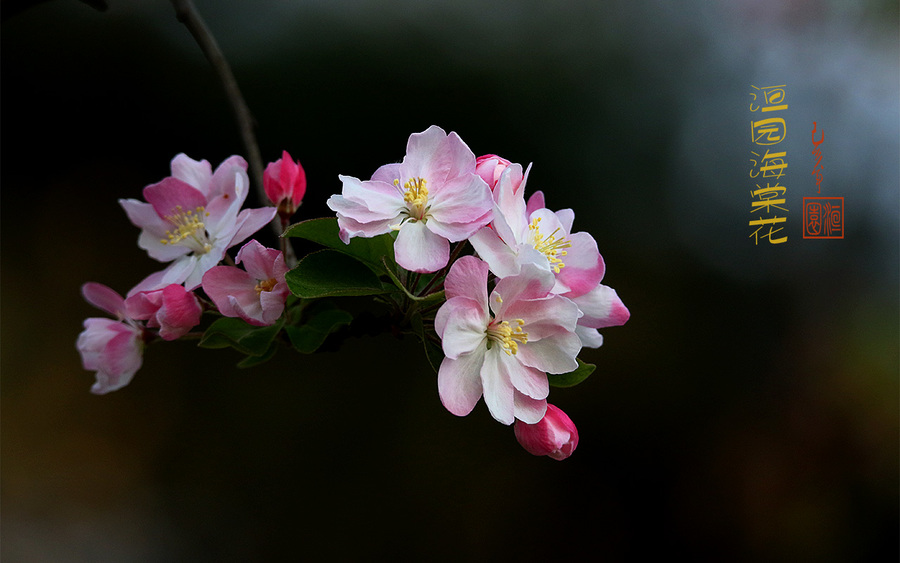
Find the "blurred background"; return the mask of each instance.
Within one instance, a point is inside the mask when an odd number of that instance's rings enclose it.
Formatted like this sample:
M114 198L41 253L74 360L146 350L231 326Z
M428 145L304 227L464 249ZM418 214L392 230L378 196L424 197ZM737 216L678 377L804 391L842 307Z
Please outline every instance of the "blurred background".
M195 1L232 66L256 120L263 159L272 162L286 149L306 167L310 187L297 219L330 215L323 201L340 190L339 173L366 178L380 165L402 159L408 135L434 124L458 132L476 154L495 153L533 167L527 188L544 190L549 208L574 208L576 229L592 232L607 263L606 279L633 313L627 325L604 330L605 346L582 355L599 367L584 384L550 394L578 425L581 445L564 463L528 455L480 403L466 419L450 415L438 401L435 376L414 342L385 336L350 339L339 349L306 357L286 350L265 366L238 370L236 352L197 350L191 341L153 345L130 386L101 398L88 393L95 376L82 369L74 344L85 317L102 315L80 297L80 284L97 280L123 293L159 266L135 246L138 234L116 202L169 175L169 160L180 151L215 164L243 150L226 97L201 53L166 1L111 0L105 13L73 0L56 0L24 8L4 1L2 30L2 335L0 411L2 557L5 561L352 560L639 560L680 555L694 561L869 561L898 559L898 188L900 184L898 3L826 0L708 2L542 1ZM754 246L750 228L750 92L756 87L786 84L787 207L786 244ZM803 196L844 196L845 239L803 240L801 232ZM815 193L812 122L823 132L821 194Z

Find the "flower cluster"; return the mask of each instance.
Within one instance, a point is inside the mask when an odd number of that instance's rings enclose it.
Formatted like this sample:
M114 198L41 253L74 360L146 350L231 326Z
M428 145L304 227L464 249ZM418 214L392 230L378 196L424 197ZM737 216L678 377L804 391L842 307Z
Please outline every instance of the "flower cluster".
M413 272L432 273L448 266L450 242L468 241L477 255L463 256L450 265L444 284L446 301L437 312L433 323L445 356L438 371L438 390L443 405L455 415L466 416L483 396L492 417L505 424L541 425L548 410L549 374L567 374L579 368L577 357L583 347L599 347L603 341L598 329L624 324L630 314L614 290L601 283L606 268L593 236L585 232L573 232L573 210L551 211L545 207L543 192L535 192L526 202L525 195L528 170L493 153L477 158L455 133L448 134L434 126L410 137L403 162L380 167L368 182L341 175L343 192L329 199L328 206L337 213L341 239L347 243L351 237L371 237L398 230L394 246L398 265ZM551 451L571 453L577 440L568 448L556 447ZM524 446L528 430L516 432ZM491 273L496 281L492 290L488 284Z
M230 347L247 356L239 365L259 365L285 345L303 353L315 352L326 340L347 338L354 317L338 305L343 296L374 296L373 303L390 310L382 318L384 332L413 334L420 339L436 375L438 397L449 412L459 416L470 414L482 397L493 419L514 427L516 438L529 453L560 459L569 457L579 442L576 427L564 412L547 402L551 386L573 386L588 376L595 367L578 359L583 349L602 345L601 329L626 323L630 314L614 290L602 283L606 267L592 235L573 230L573 210L548 210L540 190L525 198L529 169L493 154L477 157L458 135L435 126L410 136L402 162L380 166L368 180L340 174L341 190L326 201L336 217L288 223L307 193L305 169L286 152L266 168L261 183L272 206L244 209L250 183L245 160L233 155L216 168L181 154L172 159L170 176L143 189L144 200L119 200L133 224L141 230L137 245L168 266L138 282L124 297L107 287L91 282L82 287L85 299L114 318L88 318L77 343L85 368L96 372L95 394L124 387L140 367L145 347L153 341L197 337L202 348ZM278 217L282 227L281 249L266 248L256 240L244 241ZM290 238L302 238L324 247L295 261ZM228 251L243 243L232 259Z
M245 240L271 221L277 212L275 207L241 209L248 195L249 182L246 162L239 156L230 157L213 171L208 161L196 161L180 153L171 161L171 176L143 189L144 201L125 199L119 201L133 224L142 230L137 244L153 258L169 265L143 279L128 292L126 299L110 288L93 282L83 285L82 292L86 301L116 318L88 318L76 343L85 369L96 371L96 382L92 389L94 393L103 394L126 386L141 365L144 346L155 339L174 340L183 337L199 324L204 309L226 317L239 317L258 325L272 324L281 316L287 295L284 275L286 271L280 251L265 248L253 239L240 249L237 262L244 260L246 271L217 264L228 258L225 251ZM213 303L198 294L201 288Z

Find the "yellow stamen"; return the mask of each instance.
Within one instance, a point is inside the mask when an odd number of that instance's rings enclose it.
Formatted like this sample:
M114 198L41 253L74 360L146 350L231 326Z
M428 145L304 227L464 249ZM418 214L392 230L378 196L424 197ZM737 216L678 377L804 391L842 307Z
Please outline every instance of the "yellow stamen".
M547 237L540 233L539 226L541 218L534 218L529 226L533 247L545 255L550 263L551 267L557 275L565 265L558 256L566 256L567 252L562 249L571 247L571 243L564 237L558 240L554 237L560 228L556 229Z
M428 196L429 192L426 186L427 182L424 178L410 178L403 186L404 192L404 200L407 204L409 208L409 215L411 219L422 220L425 216L427 210ZM393 183L399 190L399 179L395 179Z
M527 343L528 334L521 329L524 324L524 320L520 319L514 319L517 324L514 328L507 321L503 321L498 324L490 324L486 330L486 334L491 341L498 342L508 356L517 354L519 343L523 344Z
M176 209L176 213L164 218L175 226L174 230L166 231L166 239L160 239L162 244L180 244L186 239L190 239L188 245L197 252L204 253L212 249L205 235L205 224L203 219L209 214L202 205L193 210L184 211L180 204Z
M255 285L255 290L258 296L263 292L270 292L277 285L277 281L274 277L267 280L261 281Z

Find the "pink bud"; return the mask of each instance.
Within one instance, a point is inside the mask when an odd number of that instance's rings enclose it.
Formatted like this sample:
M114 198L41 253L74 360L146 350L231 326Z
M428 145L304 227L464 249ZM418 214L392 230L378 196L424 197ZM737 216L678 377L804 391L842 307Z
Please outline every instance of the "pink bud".
M283 151L282 158L268 165L264 173L264 189L269 198L279 209L279 214L289 216L293 214L301 203L306 191L306 177L305 172L299 161L295 162L287 151Z
M489 154L477 158L475 171L488 185L493 191L498 182L503 171L513 163L505 159L493 154Z
M159 335L166 340L176 340L188 332L200 322L202 310L194 293L177 284L171 284L162 289L137 293L125 299L125 310L130 318L138 320L147 320L147 326L153 328L160 327Z
M537 424L528 424L516 419L514 429L517 440L528 452L534 455L546 455L557 460L567 459L576 449L578 442L578 432L573 422L562 410L552 404L548 404L545 416Z

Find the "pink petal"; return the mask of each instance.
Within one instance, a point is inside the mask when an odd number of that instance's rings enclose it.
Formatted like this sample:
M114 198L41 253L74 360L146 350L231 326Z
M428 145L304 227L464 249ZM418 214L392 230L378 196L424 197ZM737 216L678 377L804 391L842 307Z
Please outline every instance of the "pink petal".
M382 182L392 186L394 180L401 180L400 182L401 186L408 179L401 179L402 164L398 163L391 163L379 167L369 180L373 181Z
M149 256L154 259L161 262L170 262L192 251L189 247L177 244L165 244L161 241L166 240L166 235L160 236L149 230L143 230L140 235L138 241L138 246L147 251ZM168 224L170 228L173 226Z
M582 349L581 340L574 332L562 331L553 335L548 335L538 341L530 341L519 347L517 355L522 364L535 368L543 372L555 374L567 373L576 369L578 365L576 358Z
M444 352L447 358L456 359L461 355L468 354L477 348L485 345L487 320L481 305L468 297L453 297L440 308L442 318L440 322L435 321L436 327L440 325L440 335Z
M432 183L445 181L450 173L452 164L452 157L446 142L448 137L444 130L437 126L432 125L426 130L420 133L415 133L410 136L407 145L406 155L403 160L403 170L401 174L405 177L414 178L422 177ZM472 171L474 171L474 154L472 154ZM401 178L401 186L405 179Z
M474 256L463 256L452 265L444 283L445 294L448 299L458 296L462 296L476 301L484 307L486 314L488 265Z
M264 291L260 293L259 298L260 309L261 311L259 319L264 325L270 325L275 323L282 315L289 292L288 285L284 282L280 282L270 291Z
M339 230L339 237L347 245L350 239L357 236L365 238L370 238L390 232L400 221L400 217L393 217L385 220L362 223L338 213L337 215Z
M242 242L247 238L257 232L271 221L277 213L277 208L273 207L262 207L264 208L248 209L241 210L236 222L240 225L236 233L232 236L230 241L227 246L229 248Z
M168 268L151 274L145 278L134 287L126 294L128 298L141 292L157 290L168 285L162 281L168 272Z
M136 320L149 320L148 327L159 327L154 316L163 305L163 294L161 289L150 291L142 291L129 296L125 301L126 310L129 317ZM178 287L184 288L179 285Z
M530 220L532 214L537 210L545 207L545 198L543 192L539 190L534 192L527 202L526 213Z
M468 239L479 256L489 265L491 270L500 278L516 275L520 272L520 267L516 257L516 252L502 240L494 229L486 227L478 231Z
M212 175L212 171L210 163L205 160L197 161L192 159L183 153L176 155L171 162L171 169L173 177L186 183L202 192L208 197L208 188Z
M558 211L555 213L565 232L570 233L572 232L572 227L574 220L574 211L571 209L564 209Z
M526 205L523 194L525 190L517 190L513 182L513 171L516 166L521 169L520 165L514 164L509 167L501 177L494 191L494 199L509 228L517 240L527 232L528 220L526 213ZM510 241L501 230L497 232L508 242Z
M242 156L234 155L225 160L218 166L210 179L206 193L207 199L211 200L217 197L226 196L230 199L235 198L242 205L248 195L250 182L246 171L248 167L246 160Z
M472 225L469 229L469 234L491 222L493 211L493 202L490 190L480 177L473 174L467 176L454 179L445 184L436 186L429 194L429 220L434 220L446 224L453 224Z
M535 399L517 391L514 394L514 417L523 423L534 424L540 421L545 415L548 405L546 399Z
M469 354L463 355L456 359L445 358L440 366L438 376L438 385L439 395L442 403L448 411L458 416L465 416L470 413L482 395L482 380L480 374L486 350L481 346Z
M353 177L340 175L339 178L342 182L342 192L340 197L347 201L338 201L334 203L345 207L332 210L351 216L358 221L379 220L389 217L394 217L407 208L404 198L403 184L407 180L399 179L399 186L387 182L377 181L361 181ZM346 204L349 202L357 205L353 206Z
M595 329L585 327L580 325L576 327L575 333L580 337L583 348L599 348L603 343L603 336Z
M494 419L507 425L514 423L514 388L510 380L506 367L504 358L509 358L498 345L485 352L484 362L481 372L481 380L485 402Z
M557 275L557 279L568 288L567 296L572 297L585 294L595 288L603 277L605 266L594 239L589 233L580 232L567 236L567 238L572 247L566 249L567 255L561 257L565 265Z
M198 299L192 292L186 291L182 285L172 284L162 289L163 301L163 306L157 313L157 321L161 327L160 336L166 340L175 340L188 332L200 322L202 311Z
M529 341L536 341L547 336L563 332L573 332L581 315L579 308L570 300L560 296L553 295L546 298L527 300L518 300L508 305L503 314L503 319L521 319L525 322L526 330L529 335Z
M474 174L476 165L475 155L464 141L454 132L450 132L445 143L445 148L449 153L450 168L448 172L448 178L467 175Z
M183 283L186 290L193 290L200 286L202 282L202 276L210 269L214 267L224 258L225 252L225 244L219 240L216 245L208 252L199 256L193 255L184 258L190 262L187 276L181 282L177 279L168 283Z
M136 226L143 230L152 232L158 238L164 238L165 232L171 228L171 224L159 216L151 204L139 201L135 199L118 199L119 203L125 211L130 221Z
M518 354L514 355L507 355L504 353L505 358L501 359L504 363L511 382L513 386L517 391L537 400L546 399L549 393L549 382L545 372L525 365L517 358ZM529 345L531 343L529 343L519 346L519 352Z
M497 318L507 319L505 310L519 300L537 299L547 297L556 279L549 270L543 270L532 264L524 264L519 275L504 278L499 281L491 295L489 303Z
M407 221L401 228L394 245L396 262L402 267L410 271L422 273L435 272L447 265L449 258L449 241L433 233L428 229L423 221Z
M144 198L151 204L158 215L164 219L182 212L193 211L200 207L206 207L207 199L203 193L178 179L168 177L158 183L145 187L143 191Z
M266 280L279 277L283 280L287 267L285 266L283 256L280 250L267 248L262 245L254 239L249 241L241 248L236 256L235 262L243 265L244 268L250 275L258 280Z
M107 286L94 282L88 282L83 285L81 289L84 299L93 306L119 318L126 318L125 299L119 294Z
M245 271L231 266L217 266L210 269L203 275L202 282L203 289L224 316L233 317L240 317L242 311L253 306L259 306L258 297L255 290L256 280Z
M238 297L229 295L227 298L230 303L231 307L237 314L235 316L240 318L250 324L258 326L265 326L267 323L262 319L263 315L262 306L259 300L255 300L251 302L239 302Z
M600 328L623 325L630 318L630 313L618 296L615 290L607 286L600 284L593 290L581 296L572 299L585 315L579 321L580 325L590 328Z

